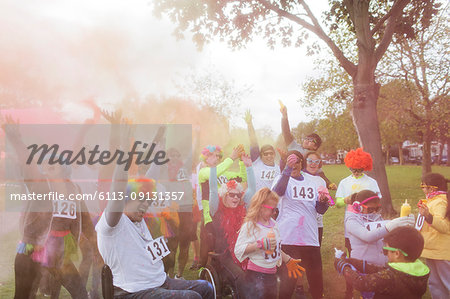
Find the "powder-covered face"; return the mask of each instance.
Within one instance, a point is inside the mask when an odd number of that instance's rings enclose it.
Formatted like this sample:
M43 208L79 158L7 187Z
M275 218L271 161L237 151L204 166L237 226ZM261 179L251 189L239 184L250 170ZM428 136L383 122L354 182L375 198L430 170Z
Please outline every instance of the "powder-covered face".
M214 167L218 165L222 157L220 153L217 151L215 151L215 152L211 154L206 157L205 162L209 167Z
M320 162L321 160L319 156L315 154L310 154L306 159L306 170L310 173L314 175L317 174L320 168Z
M269 221L274 212L274 211L277 206L277 202L274 200L270 200L266 202L265 202L261 208L260 212L260 216L261 220L265 221L265 222Z
M293 169L291 173L291 176L294 177L299 177L301 174L302 166L302 162L299 158L298 161L298 162L294 164Z
M147 201L143 201L135 200L126 204L124 214L133 222L141 222L150 204Z
M381 207L379 199L372 199L374 200L369 200L369 201L363 204L362 214L369 214L378 213Z
M319 148L318 147L314 138L312 137L305 137L302 142L302 147L310 151L315 151Z
M435 191L437 191L437 188L432 186L428 185L427 184L422 182L421 184L421 188L425 195L426 195Z
M236 208L239 204L241 200L242 196L242 193L235 189L233 189L226 193L226 194L224 198L223 199L223 204L226 206L224 207L232 208Z
M274 166L275 155L275 151L271 149L268 149L261 153L260 157L261 157L262 162L266 165L270 166Z
M57 163L52 165L49 164L48 161L46 161L41 164L42 168L42 171L48 178L53 179L63 179L63 170L62 166Z
M362 176L363 174L363 169L361 169L349 168L353 176L357 178Z

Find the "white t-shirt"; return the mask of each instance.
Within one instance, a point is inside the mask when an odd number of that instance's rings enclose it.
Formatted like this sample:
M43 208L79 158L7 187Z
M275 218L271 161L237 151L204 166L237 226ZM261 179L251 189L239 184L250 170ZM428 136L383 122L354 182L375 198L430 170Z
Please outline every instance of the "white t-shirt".
M254 227L253 223L249 222L244 223L241 228L239 234L238 238L236 242L234 252L237 259L241 262L248 257L254 264L260 267L269 269L281 265L281 236L277 225L275 221L271 219L272 227L267 227L262 225L258 223L257 228L253 229ZM266 237L271 230L274 232L276 240L277 245L275 249L272 254L266 254L264 250L257 250L249 254L243 254L248 244L254 243L263 238Z
M369 190L375 192L381 199L381 193L376 180L364 174L360 177L356 178L352 175L345 178L340 182L338 188L336 192L336 198L342 197L346 197L363 190Z
M356 178L352 175L349 176L340 181L338 188L336 192L336 198L346 197L363 190L369 190L375 192L381 199L381 193L378 185L375 179L374 179L364 174L360 177ZM353 212L352 206L348 205L345 213L344 222L347 218L349 213ZM344 228L344 234L347 239L348 237L348 233Z
M148 244L153 239L143 219L140 223L134 223L123 213L118 224L114 227L110 227L106 221L105 213L104 212L96 226L98 245L99 251L105 262L111 269L114 280L114 285L128 292L132 293L147 289L161 286L166 281L166 275L162 260L158 261L153 265L151 254L147 249Z
M280 212L277 221L281 233L282 245L288 245L311 246L319 246L318 235L317 211L315 207L318 200L318 188L321 184L325 184L324 180L317 176L313 176L306 173L302 173L304 179L300 181L290 178L285 192L278 206ZM279 175L274 181L274 186L282 176Z
M256 191L257 191L265 187L269 188L270 189L272 185L273 181L280 173L280 169L278 164L276 162L274 166L269 166L263 163L263 161L259 158L254 161L252 165L255 176L256 182Z

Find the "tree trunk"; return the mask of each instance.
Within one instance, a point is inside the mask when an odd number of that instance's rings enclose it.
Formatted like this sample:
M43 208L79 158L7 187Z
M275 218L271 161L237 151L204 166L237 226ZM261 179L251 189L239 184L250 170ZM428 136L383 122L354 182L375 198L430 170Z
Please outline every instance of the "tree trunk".
M372 156L373 162L373 171L370 175L376 180L380 188L382 195L382 213L385 215L391 215L395 213L392 204L381 145L381 139L376 107L379 89L379 85L376 84L374 79L371 80L371 84L358 84L358 78L355 78L354 83L354 97L352 114L354 124L358 133L359 140L365 151L369 152Z
M446 150L447 161L446 166L450 166L450 161L449 157L450 151L450 138L447 137L446 140L447 147Z
M386 148L385 163L386 165L390 165L391 164L390 157L390 149L389 151L390 145L387 145Z
M429 124L425 129L425 133L423 135L423 147L422 168L422 175L429 173L432 171L431 166L431 141L432 137L430 128Z
M399 157L399 165L403 165L404 163L403 149L402 146L403 142L399 142L401 143L398 143Z

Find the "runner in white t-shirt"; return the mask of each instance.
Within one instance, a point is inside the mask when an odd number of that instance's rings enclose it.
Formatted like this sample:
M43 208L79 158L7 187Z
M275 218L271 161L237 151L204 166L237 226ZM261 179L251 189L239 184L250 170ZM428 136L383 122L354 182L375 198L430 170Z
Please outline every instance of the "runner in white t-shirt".
M145 200L116 200L109 202L105 211L96 226L99 250L106 264L111 268L114 285L114 295L124 299L139 298L213 298L213 289L210 283L199 280L195 281L171 279L164 272L162 258L170 253L164 238L153 239L143 219L145 213L150 203ZM145 178L136 179L130 184L138 184L128 189L128 175L123 165L116 165L111 192L132 198L128 190L138 190L145 193L154 191L156 185L153 180ZM127 151L131 135L129 129L123 126L121 128L122 150Z
M273 181L280 173L280 169L279 164L275 162L275 150L273 146L268 144L264 145L260 149L258 144L256 135L255 130L253 126L252 120L252 116L249 110L247 110L244 120L245 120L247 124L250 141L250 156L252 160L253 164L253 170L255 175L256 183L256 191L266 187L270 189L273 183Z
M288 151L287 166L281 175L275 179L273 189L282 199L278 206L280 211L277 220L281 235L282 245L282 250L287 254L297 259L302 259L302 265L306 269L306 273L311 294L313 298L322 298L323 290L322 265L318 236L317 214L324 214L328 208L328 199L323 196L319 197L318 187L325 184L323 180L317 176L312 176L301 171L304 166L304 157L297 151ZM282 267L281 280L279 298L290 298L294 290L296 284L296 280L288 277L286 269Z

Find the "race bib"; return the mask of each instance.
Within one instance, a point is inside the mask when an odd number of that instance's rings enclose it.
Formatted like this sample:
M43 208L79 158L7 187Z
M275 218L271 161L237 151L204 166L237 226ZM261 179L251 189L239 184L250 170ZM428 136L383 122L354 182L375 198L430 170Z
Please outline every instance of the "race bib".
M317 197L317 191L315 187L309 186L294 185L291 187L290 194L291 192L291 197L293 200L297 200L314 201Z
M260 173L259 177L258 177L260 180L273 181L277 174L275 170L262 170Z
M276 247L272 253L273 254L268 254L264 251L263 250L264 258L267 262L274 262L278 261L281 255L281 240L276 246Z
M417 218L415 226L416 230L421 231L422 228L424 224L425 220L425 216L424 216L421 214L419 214Z
M368 222L364 223L365 228L369 231L372 231L377 229L381 227L384 227L387 222L390 222L387 220L382 220L384 221Z
M152 264L154 264L159 261L164 257L170 254L170 250L169 250L164 238L162 236L158 238L151 241L147 244L147 249L149 252L151 256L152 260Z
M67 218L70 219L76 219L76 202L72 201L62 200L56 200L54 201L53 202L53 217Z
M228 178L225 176L219 176L217 179L219 185L226 184L228 182Z

